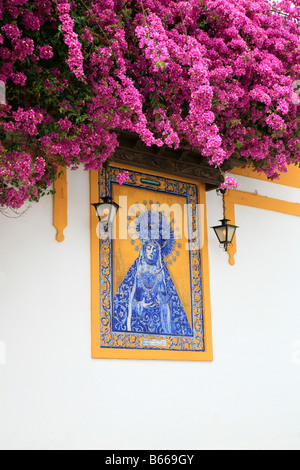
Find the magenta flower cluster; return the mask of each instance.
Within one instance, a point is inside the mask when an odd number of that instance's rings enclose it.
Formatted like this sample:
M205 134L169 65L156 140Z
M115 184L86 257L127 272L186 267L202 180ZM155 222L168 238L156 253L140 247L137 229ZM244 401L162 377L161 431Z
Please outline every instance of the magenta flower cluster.
M51 46L38 46L40 58L43 59L49 59L53 58L53 50Z
M81 49L81 44L79 41L78 35L74 32L74 22L69 13L71 7L67 0L62 0L58 5L59 19L62 24L62 29L64 33L64 42L68 45L69 49L69 54L68 63L71 69L74 73L77 78L84 77L83 64L83 55Z
M294 82L300 79L300 0L282 0L275 3L268 0L52 0L35 1L21 0L0 0L0 79L6 86L7 104L0 105L0 204L16 208L21 206L27 199L37 200L49 190L60 165L75 169L82 164L86 170L98 170L114 152L119 143L118 134L122 131L136 133L146 146L168 147L174 149L192 149L221 171L227 159L239 159L273 179L286 172L290 164L300 164L299 102L295 99ZM234 182L225 174L224 188L234 188ZM118 177L120 184L124 184L126 174Z
M224 182L220 185L220 189L223 190L233 190L238 189L239 185L234 178L226 173L225 172L225 177Z
M130 176L128 172L129 171L123 171L125 172L121 172L117 175L116 182L121 185L122 185L128 180Z

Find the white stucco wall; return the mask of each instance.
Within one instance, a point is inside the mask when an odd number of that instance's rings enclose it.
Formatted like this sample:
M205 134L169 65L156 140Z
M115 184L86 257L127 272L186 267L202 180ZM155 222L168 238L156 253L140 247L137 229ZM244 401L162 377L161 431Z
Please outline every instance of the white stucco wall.
M95 360L90 359L90 297L89 178L82 170L68 174L69 211L65 242L60 244L55 241L55 230L52 225L52 197L45 198L19 219L8 219L0 215L0 449L188 449L300 449L300 309L299 304L300 218L241 206L236 207L236 221L239 226L236 266L229 266L225 252L220 251L214 233L209 230L209 246L214 358L213 363L146 361ZM240 177L241 189L300 203L300 191ZM213 192L207 195L208 225L213 226L222 215L220 198Z

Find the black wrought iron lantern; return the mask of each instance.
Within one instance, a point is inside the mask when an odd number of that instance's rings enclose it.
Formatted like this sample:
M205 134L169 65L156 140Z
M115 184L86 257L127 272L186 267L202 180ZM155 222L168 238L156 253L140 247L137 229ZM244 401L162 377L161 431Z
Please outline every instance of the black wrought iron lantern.
M225 251L227 251L229 246L231 246L237 229L239 227L233 226L235 225L228 224L229 220L224 218L225 219L220 220L221 224L221 225L213 227L212 227L214 230L219 241L221 247L223 247Z
M112 226L117 215L119 209L119 205L113 201L111 197L108 195L107 172L108 164L106 161L104 165L105 173L105 190L106 194L104 197L100 198L100 202L91 204L95 209L101 226L105 232L108 232L110 227Z
M220 246L227 252L229 247L231 246L238 227L234 225L230 224L229 225L230 220L226 218L226 214L225 199L226 190L220 190L221 195L222 193L223 201L223 218L224 219L220 220L221 224L211 228L214 230L219 242Z
M109 228L113 223L116 217L119 207L112 199L111 197L106 196L100 199L101 202L97 204L91 204L94 206L100 223L103 227L105 232L108 232Z

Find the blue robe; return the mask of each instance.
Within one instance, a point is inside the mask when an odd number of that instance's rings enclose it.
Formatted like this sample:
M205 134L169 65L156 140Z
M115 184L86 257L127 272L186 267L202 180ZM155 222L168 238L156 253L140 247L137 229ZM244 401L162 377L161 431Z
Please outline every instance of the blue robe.
M129 332L162 335L193 336L192 330L181 302L167 267L164 262L160 271L157 275L141 276L138 270L139 259L137 259L130 268L124 280L118 290L113 302L113 308L112 329L116 332Z

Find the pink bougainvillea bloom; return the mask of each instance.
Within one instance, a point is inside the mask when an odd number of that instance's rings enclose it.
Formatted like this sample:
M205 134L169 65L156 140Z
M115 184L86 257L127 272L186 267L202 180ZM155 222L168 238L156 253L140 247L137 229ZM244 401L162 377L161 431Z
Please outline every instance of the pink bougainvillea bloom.
M41 59L49 59L53 58L53 50L51 46L44 46L40 47L40 46L38 47L39 51L39 55Z
M27 78L22 72L19 72L12 75L12 79L14 83L14 84L24 86L26 82Z
M17 25L13 24L6 24L0 29L5 32L6 36L10 39L20 38L22 35L21 31L20 30Z
M234 178L230 176L226 173L225 176L225 181L221 184L220 189L223 190L231 190L238 189L239 185Z
M89 29L86 27L85 27L83 32L81 36L83 36L81 37L91 43L95 42L94 41L94 38L91 33Z
M130 177L129 173L126 171L122 172L121 172L117 175L116 180L116 182L121 185L123 185Z

